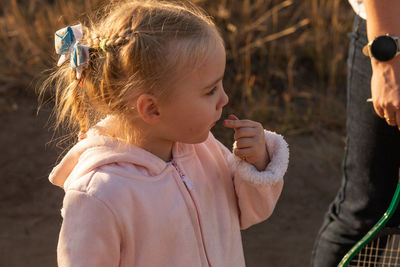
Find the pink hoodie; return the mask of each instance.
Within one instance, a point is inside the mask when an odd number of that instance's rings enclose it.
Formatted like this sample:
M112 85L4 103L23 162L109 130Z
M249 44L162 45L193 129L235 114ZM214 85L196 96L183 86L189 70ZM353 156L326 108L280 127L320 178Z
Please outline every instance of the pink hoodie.
M55 168L50 175L51 182L65 189L62 213L64 220L61 228L58 246L58 266L88 267L93 266L114 267L198 267L202 266L223 267L245 267L240 231L264 220L270 216L280 195L283 184L283 176L288 166L288 151L287 144L280 135L265 131L268 149L272 160L264 172L259 172L251 165L236 157L210 134L206 141L195 145L176 143L173 147L173 161L167 162L140 148L120 143L115 139L101 135L93 128L86 138L75 145Z

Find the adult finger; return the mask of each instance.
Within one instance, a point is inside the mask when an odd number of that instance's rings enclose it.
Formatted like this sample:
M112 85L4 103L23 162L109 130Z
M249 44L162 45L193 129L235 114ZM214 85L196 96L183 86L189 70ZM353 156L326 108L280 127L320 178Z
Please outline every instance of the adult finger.
M396 113L389 108L388 108L384 110L384 117L386 121L388 124L388 125L392 126L396 126L397 125L396 120Z
M376 113L379 117L384 118L384 110L381 105L378 104L377 101L374 101L373 104L374 109Z
M397 110L396 115L396 121L399 131L400 129L400 110Z

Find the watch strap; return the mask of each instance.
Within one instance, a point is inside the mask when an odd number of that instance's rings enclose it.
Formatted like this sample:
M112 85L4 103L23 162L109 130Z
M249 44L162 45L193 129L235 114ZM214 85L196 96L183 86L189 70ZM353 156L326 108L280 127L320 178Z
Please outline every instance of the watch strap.
M370 49L372 42L373 41L371 41L362 48L362 53L366 56L371 57Z

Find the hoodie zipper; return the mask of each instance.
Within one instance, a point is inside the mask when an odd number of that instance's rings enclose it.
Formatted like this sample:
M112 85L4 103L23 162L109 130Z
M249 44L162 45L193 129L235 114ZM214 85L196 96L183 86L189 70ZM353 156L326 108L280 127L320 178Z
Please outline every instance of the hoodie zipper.
M195 189L194 185L193 184L180 168L175 160L170 161L174 167L175 168L188 191L188 192L196 211L196 216L199 227L204 251L208 265L208 266L212 267L211 266L205 245L205 242L203 234L203 230L200 221L199 211L196 202L195 202L193 197L191 191Z
M178 166L175 160L172 160L172 165L174 166L180 177L186 186L189 190L194 190L195 188L194 186L188 178Z

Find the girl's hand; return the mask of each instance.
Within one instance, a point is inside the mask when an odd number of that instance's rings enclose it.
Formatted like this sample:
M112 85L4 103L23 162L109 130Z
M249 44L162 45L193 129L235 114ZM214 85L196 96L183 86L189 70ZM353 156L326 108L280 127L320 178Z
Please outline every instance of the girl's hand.
M250 163L256 167L260 171L264 171L270 160L266 146L264 134L264 128L260 123L249 120L240 120L234 115L229 115L227 120L224 120L223 125L228 128L233 128L235 132L234 137L236 143L236 147L233 152L237 156Z

